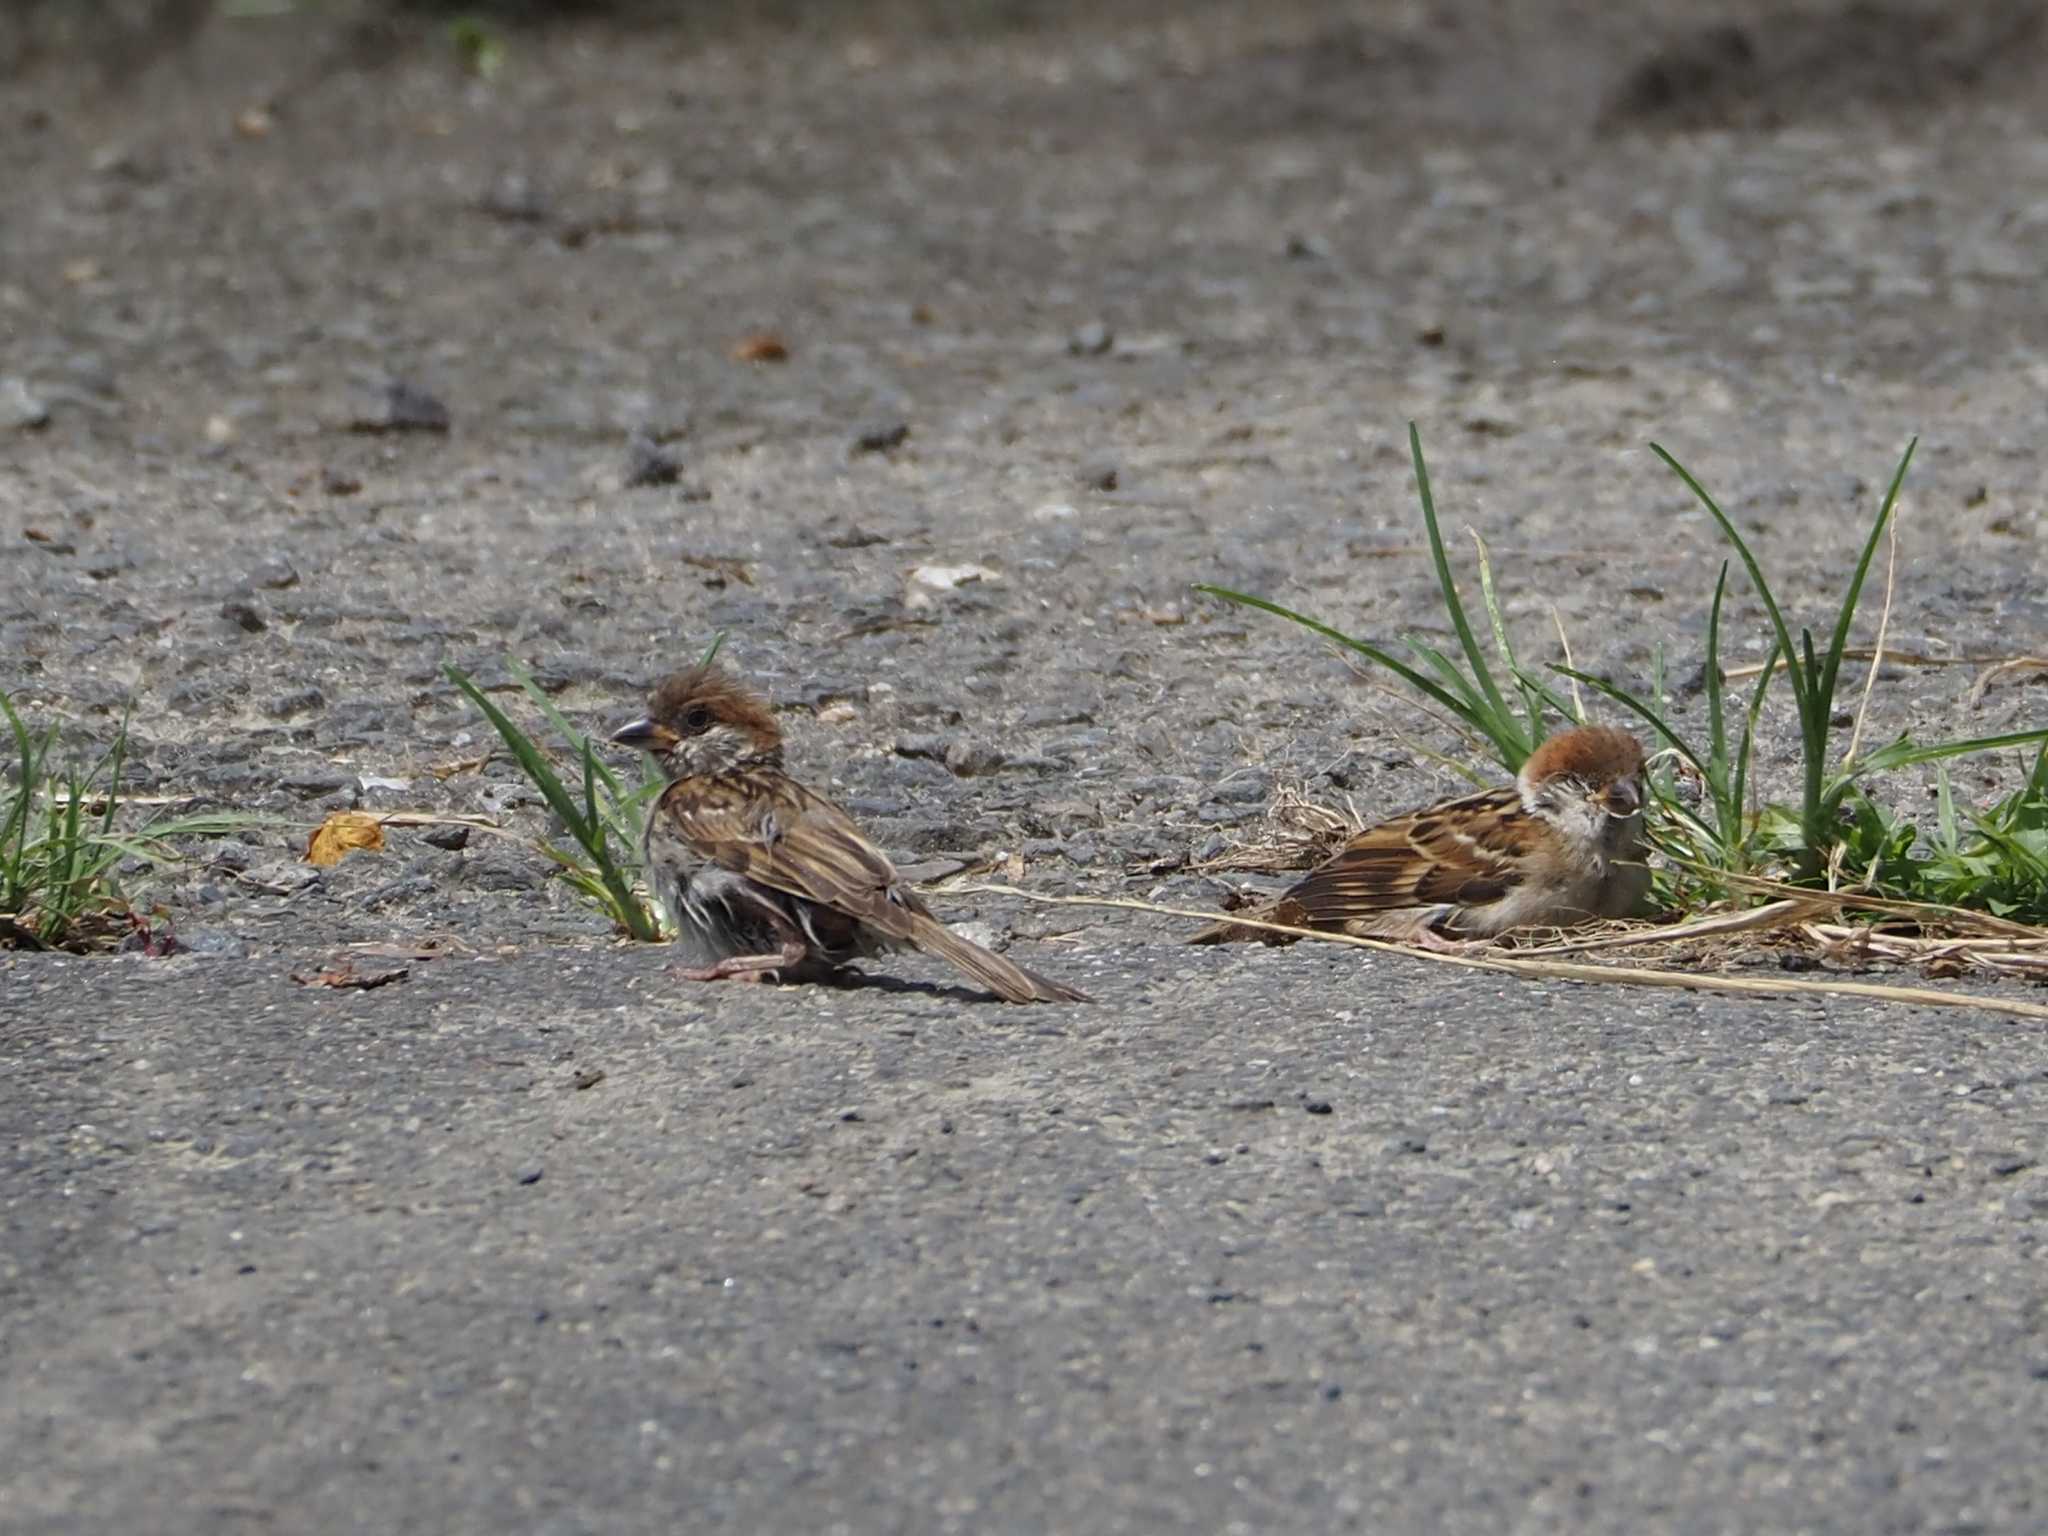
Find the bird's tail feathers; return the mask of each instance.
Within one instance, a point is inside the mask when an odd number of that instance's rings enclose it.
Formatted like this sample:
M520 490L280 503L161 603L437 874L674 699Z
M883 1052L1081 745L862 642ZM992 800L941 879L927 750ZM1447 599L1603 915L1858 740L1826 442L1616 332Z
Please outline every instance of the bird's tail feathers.
M1077 1003L1091 1001L1083 992L1039 975L951 931L936 919L920 913L912 938L918 948L941 958L1010 1003L1051 1002Z

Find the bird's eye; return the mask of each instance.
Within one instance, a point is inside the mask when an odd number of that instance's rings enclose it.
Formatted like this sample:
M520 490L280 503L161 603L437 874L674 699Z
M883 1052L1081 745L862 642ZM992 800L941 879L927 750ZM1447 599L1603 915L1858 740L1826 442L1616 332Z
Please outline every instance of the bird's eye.
M702 733L710 725L711 717L709 709L701 705L693 707L686 712L682 722L686 732L693 735Z

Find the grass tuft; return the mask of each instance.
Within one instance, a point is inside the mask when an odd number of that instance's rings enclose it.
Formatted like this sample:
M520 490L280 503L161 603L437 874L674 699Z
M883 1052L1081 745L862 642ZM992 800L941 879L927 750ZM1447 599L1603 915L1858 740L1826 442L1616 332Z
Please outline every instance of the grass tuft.
M40 734L30 728L8 695L0 691L0 712L12 741L11 782L0 781L0 946L82 952L104 948L148 925L129 900L118 877L122 862L133 859L158 868L180 862L171 844L183 839L221 837L263 822L266 818L234 813L206 813L146 819L140 826L125 826L119 782L127 751L127 721L125 716L111 746L89 765L58 765L53 757L59 728L54 722Z
M1990 913L2022 922L2048 924L2048 729L1925 743L1906 735L1866 753L1860 750L1860 722L1839 756L1831 748L1843 660L1876 552L1891 531L1899 497L1918 439L1901 456L1819 648L1809 627L1794 632L1755 551L1701 482L1659 444L1650 447L1709 512L1742 566L1769 619L1769 655L1747 699L1731 697L1721 662L1729 563L1722 562L1709 600L1705 658L1707 731L1702 741L1674 722L1659 674L1649 699L1566 664L1548 670L1607 697L1645 723L1662 743L1652 781L1651 840L1663 855L1656 891L1666 908L1690 914L1718 903L1754 904L1756 876L1801 887L1862 892L1877 900ZM1506 627L1484 544L1474 537L1494 663L1477 638L1446 554L1418 431L1411 422L1409 436L1417 490L1443 609L1459 645L1456 659L1412 635L1401 640L1407 658L1266 599L1206 584L1195 590L1297 623L1383 668L1484 740L1511 773L1553 729L1581 718L1579 711L1519 662ZM1873 775L1977 753L2029 747L2038 753L2026 784L1991 809L1959 816L1941 768L1936 830L1927 838L1909 817L1874 800L1866 785ZM1782 674L1791 693L1801 744L1800 799L1794 804L1758 803L1752 770L1757 726L1772 686Z
M568 747L577 791L572 791L549 753L497 706L469 676L451 665L443 669L492 725L509 751L575 842L573 850L548 839L539 840L540 851L556 864L561 877L625 933L637 941L656 942L664 937L658 916L636 889L632 859L637 856L649 806L666 785L649 760L642 757L640 782L629 787L599 755L597 744L564 717L523 666L508 656L506 664L528 699Z

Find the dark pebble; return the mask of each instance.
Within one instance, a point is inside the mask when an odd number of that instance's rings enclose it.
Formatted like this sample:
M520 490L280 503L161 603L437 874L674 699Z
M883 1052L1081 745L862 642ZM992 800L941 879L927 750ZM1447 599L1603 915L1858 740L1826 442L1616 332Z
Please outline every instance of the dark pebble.
M531 1186L540 1182L544 1175L544 1170L540 1168L532 1168L520 1172L518 1176L518 1183L522 1186Z
M263 632L267 627L267 621L256 605L244 599L231 599L222 604L220 612L222 617L232 622L243 631L253 634Z
M1119 467L1113 463L1092 463L1080 469L1079 480L1085 487L1106 492L1118 489L1120 474Z
M854 439L852 449L855 454L886 452L901 446L907 439L910 433L909 425L901 420L869 425L860 430Z
M1304 1103L1304 1108L1307 1113L1314 1115L1330 1115L1333 1111L1333 1106L1328 1100L1312 1099Z
M671 485L680 478L682 467L681 459L650 436L643 433L635 433L629 439L627 446L627 463L624 482L627 487L649 487Z
M451 415L445 404L429 392L404 380L394 380L387 385L380 405L356 418L351 424L351 430L367 433L387 433L410 432L446 434L451 428Z
M423 833L424 839L431 846L448 851L462 851L470 840L471 827L461 824L432 825Z

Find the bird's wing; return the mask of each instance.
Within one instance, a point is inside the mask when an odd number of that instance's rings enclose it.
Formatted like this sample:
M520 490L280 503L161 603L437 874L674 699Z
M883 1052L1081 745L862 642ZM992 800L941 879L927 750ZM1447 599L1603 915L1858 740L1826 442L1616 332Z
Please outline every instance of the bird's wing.
M666 817L677 834L703 857L758 884L849 916L894 939L909 939L926 908L901 880L886 856L865 837L844 811L785 775L765 770L739 774L688 777L671 784L657 803L656 814Z
M1527 861L1539 841L1538 824L1524 811L1514 790L1506 788L1436 805L1368 828L1287 892L1281 902L1296 905L1310 926L1331 927L1395 910L1442 907L1469 908L1499 901L1526 878Z

